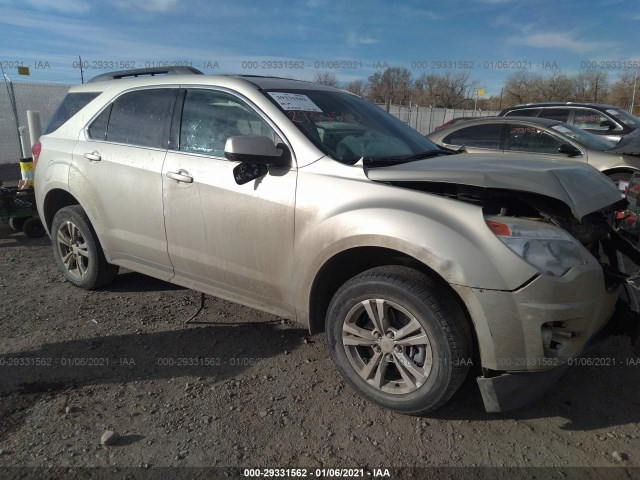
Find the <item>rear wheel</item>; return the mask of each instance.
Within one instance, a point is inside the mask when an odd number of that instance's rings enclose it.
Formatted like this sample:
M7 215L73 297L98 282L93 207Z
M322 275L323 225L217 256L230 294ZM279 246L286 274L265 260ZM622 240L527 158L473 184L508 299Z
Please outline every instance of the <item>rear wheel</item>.
M43 226L39 217L29 217L24 223L22 227L22 231L27 237L34 238L42 237L45 233L45 230Z
M112 281L118 273L118 266L112 265L107 262L95 232L84 211L78 204L60 209L54 217L51 230L52 235L54 256L59 266L62 270L67 280L77 286L89 290L98 288Z
M24 224L27 219L28 218L22 217L13 217L9 219L9 225L12 230L20 232L21 231Z
M365 398L388 409L407 414L421 414L437 408L445 403L460 386L469 370L472 344L469 326L460 308L450 292L434 283L426 276L414 270L403 267L380 267L365 272L350 280L338 290L331 302L327 316L327 338L333 361L346 382Z

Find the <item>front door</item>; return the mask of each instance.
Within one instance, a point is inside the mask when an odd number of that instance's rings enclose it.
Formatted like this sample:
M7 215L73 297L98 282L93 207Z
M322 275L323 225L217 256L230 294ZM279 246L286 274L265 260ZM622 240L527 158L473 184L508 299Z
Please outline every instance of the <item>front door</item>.
M163 189L165 220L169 255L175 270L175 282L288 317L293 311L293 296L291 288L296 174L295 168L271 169L265 176L244 185L236 184L232 170L238 163L224 158L224 147L228 137L240 135L265 135L277 142L279 138L272 126L245 101L228 92L209 89L188 89L185 95L177 145L168 152L163 169Z

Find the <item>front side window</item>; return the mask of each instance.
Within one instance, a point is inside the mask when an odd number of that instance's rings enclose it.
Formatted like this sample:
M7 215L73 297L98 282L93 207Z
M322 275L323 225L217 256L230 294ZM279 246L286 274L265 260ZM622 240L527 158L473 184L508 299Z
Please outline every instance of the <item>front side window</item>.
M121 143L137 146L159 148L167 148L168 144L171 119L178 89L164 88L158 89L148 89L130 92L119 97L113 102L106 132L106 140L110 142ZM93 122L105 121L100 116ZM94 127L93 123L88 130Z
M354 164L362 158L370 167L402 163L432 156L447 154L442 149L410 127L387 113L381 108L354 95L345 92L308 89L276 89L265 92L265 96L287 115L291 122L322 152L340 162L347 164Z
M551 134L537 127L520 124L509 124L508 137L509 149L513 151L548 154L557 154L559 149L563 142Z
M263 118L247 105L234 96L224 92L208 90L189 89L186 93L182 116L182 120L180 132L180 151L191 152L224 157L224 149L227 139L232 136L251 135L262 135L276 141L275 132Z
M630 114L627 112L618 108L607 108L606 112L612 115L616 119L628 126L635 129L640 127L640 118Z
M574 124L577 128L593 130L608 131L609 127L605 125L602 125L602 122L607 122L616 123L603 114L595 110L587 109L576 109L574 116Z
M487 124L485 125L477 125L464 128L450 134L443 139L444 143L450 145L500 150L500 138L503 124Z
M606 151L615 147L615 142L610 141L601 136L596 135L581 129L574 127L576 126L558 124L551 127L553 129L590 149L601 151Z

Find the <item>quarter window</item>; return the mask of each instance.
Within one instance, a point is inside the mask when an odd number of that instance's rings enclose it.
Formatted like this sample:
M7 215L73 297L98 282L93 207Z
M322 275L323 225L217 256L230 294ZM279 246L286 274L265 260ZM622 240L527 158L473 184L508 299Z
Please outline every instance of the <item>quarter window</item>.
M500 138L503 124L487 124L485 125L477 125L464 128L450 134L443 139L443 143L451 145L490 149L500 149Z
M127 93L116 99L112 106L106 134L106 141L146 147L161 148L167 148L169 136L170 123L177 93L177 89L162 88L141 90ZM105 120L98 117L94 123ZM95 128L96 134L99 135L98 131L99 123ZM94 127L93 123L89 129Z
M107 128L111 111L112 105L109 105L92 123L88 128L88 132L89 138L96 140L106 140Z
M263 118L247 105L232 95L220 91L189 89L186 94L183 110L180 134L180 151L206 154L220 157L224 157L224 149L227 139L232 136L251 135L259 135L266 136L275 141L276 136L274 131Z

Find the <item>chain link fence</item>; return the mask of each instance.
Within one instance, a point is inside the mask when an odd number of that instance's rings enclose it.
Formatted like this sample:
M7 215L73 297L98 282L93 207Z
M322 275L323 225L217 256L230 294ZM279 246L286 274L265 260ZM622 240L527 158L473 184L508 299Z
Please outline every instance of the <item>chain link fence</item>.
M27 127L27 110L39 111L43 128L47 125L50 118L71 85L66 84L23 82L13 82L13 86L18 115L19 125ZM17 165L20 157L20 139L16 127L15 120L7 87L4 82L0 82L0 130L0 165L15 164Z
M450 120L460 117L476 117L495 116L500 112L494 111L468 110L466 109L450 109L430 107L431 106L423 107L415 105L410 106L400 105L390 105L389 113L396 117L422 134L426 135L434 131L437 127ZM386 105L382 104L380 107L386 110Z

